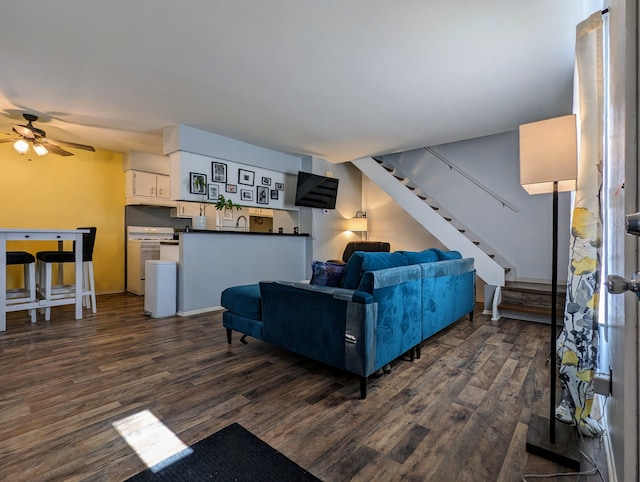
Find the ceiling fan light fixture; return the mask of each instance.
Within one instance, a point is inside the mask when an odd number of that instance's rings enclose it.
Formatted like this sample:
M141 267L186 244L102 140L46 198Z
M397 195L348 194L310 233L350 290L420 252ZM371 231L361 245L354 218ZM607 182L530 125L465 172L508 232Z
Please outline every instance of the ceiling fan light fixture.
M27 142L23 139L19 139L13 144L14 148L19 154L23 154L27 152L29 148L29 143Z
M38 156L42 156L48 154L48 149L47 151L46 147L41 144L35 144L34 143L33 148L35 152Z

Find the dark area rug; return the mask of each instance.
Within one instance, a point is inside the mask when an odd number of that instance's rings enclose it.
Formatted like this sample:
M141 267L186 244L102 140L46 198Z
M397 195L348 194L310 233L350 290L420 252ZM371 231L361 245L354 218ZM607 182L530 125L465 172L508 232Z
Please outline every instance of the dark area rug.
M320 481L320 480L251 433L236 422L195 444L191 448L193 452L179 459L155 473L150 468L128 479L131 482L140 482L151 481L155 482L200 481L250 481L255 482L270 481Z

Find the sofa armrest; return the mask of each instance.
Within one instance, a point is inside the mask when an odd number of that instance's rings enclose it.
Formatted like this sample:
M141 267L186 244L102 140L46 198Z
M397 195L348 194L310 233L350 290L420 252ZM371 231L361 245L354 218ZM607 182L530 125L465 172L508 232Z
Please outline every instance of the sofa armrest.
M422 269L417 265L390 268L364 273L360 285L363 290L370 290L377 308L376 324L375 363L378 368L402 355L420 343L421 339Z
M426 339L459 319L466 314L473 312L475 304L476 278L473 258L440 261L433 263L421 264L423 271L422 324L423 322L422 338Z
M374 353L375 340L373 336L377 305L370 294L351 290L284 281L282 282L260 282L263 314L263 340L294 352L338 368L344 369L359 375L366 376L371 373L372 366L371 355L367 359L367 354Z

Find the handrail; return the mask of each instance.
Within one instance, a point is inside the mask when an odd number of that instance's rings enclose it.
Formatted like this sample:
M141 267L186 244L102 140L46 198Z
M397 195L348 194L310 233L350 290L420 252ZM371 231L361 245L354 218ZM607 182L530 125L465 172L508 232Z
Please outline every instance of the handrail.
M448 160L434 150L430 147L424 147L425 150L444 163L452 170L454 170L460 174L480 188L500 202L503 206L509 208L515 212L519 212L519 209L497 194L492 191L474 178L456 166Z

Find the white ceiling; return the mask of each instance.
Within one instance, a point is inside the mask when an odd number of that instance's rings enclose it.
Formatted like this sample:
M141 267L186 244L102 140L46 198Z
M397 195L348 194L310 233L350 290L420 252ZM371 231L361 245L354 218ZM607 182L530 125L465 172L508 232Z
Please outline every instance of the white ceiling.
M324 0L134 0L33 0L26 2L4 2L0 24L0 131L10 131L10 124L22 121L21 112L35 112L48 136L121 152L133 150L162 154L162 129L173 124L184 124L279 151L320 157L337 162L514 130L519 124L570 113L575 25L602 5L602 0ZM0 154L12 144L0 144Z

